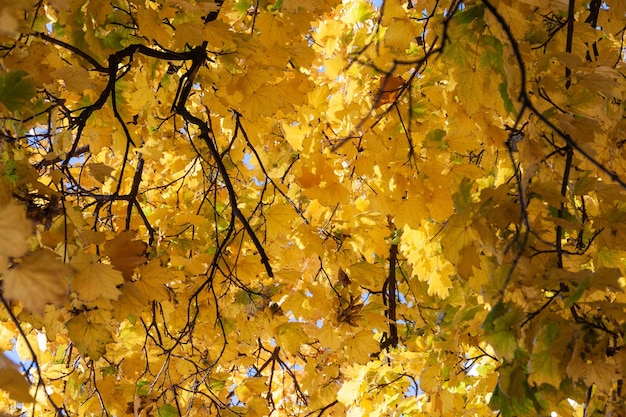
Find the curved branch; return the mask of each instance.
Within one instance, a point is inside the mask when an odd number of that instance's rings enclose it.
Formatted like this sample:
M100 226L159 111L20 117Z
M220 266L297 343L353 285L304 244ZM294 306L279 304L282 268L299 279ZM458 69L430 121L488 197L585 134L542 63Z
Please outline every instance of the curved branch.
M45 385L40 366L37 356L25 332L21 326L19 319L15 315L9 304L5 298L3 292L0 290L0 302L17 328L19 333L23 338L31 357L37 373L38 380L37 384L42 386L48 400L59 416L68 415L64 409L56 404L50 393L45 389Z
M39 37L44 40L68 50L69 51L84 59L92 65L96 71L100 72L105 73L109 71L109 69L101 64L94 58L88 54L76 47L65 42L52 37L44 33L40 32L35 32L35 35Z

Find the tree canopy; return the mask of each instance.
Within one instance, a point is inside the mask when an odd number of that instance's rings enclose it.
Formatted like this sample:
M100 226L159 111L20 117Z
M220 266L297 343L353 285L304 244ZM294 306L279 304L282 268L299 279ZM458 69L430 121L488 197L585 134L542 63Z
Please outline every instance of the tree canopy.
M0 350L0 410L8 416L293 416L624 415L626 358L626 169L625 68L626 3L621 0L385 0L377 4L362 0L4 0L0 4Z

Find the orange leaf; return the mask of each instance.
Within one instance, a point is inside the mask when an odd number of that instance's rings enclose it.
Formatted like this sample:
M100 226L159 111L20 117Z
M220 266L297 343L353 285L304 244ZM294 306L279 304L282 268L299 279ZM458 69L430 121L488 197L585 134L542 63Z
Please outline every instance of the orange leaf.
M378 98L375 103L375 107L377 108L385 104L392 103L396 101L405 84L405 80L399 76L392 76L389 74L380 80L380 85L378 94Z

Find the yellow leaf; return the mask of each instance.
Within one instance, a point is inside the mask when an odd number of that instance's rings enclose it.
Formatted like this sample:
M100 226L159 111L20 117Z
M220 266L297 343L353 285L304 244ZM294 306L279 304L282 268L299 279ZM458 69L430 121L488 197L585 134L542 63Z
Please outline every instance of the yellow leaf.
M147 33L161 45L166 45L171 41L171 37L165 28L160 24L162 19L156 11L148 7L138 7L136 14L137 21L143 33Z
M379 349L379 343L375 340L373 332L368 328L357 333L353 336L347 339L345 347L346 353L350 359L358 363L364 363L368 361L370 357L370 354L377 352Z
M241 112L245 115L253 120L260 116L271 116L275 114L278 109L282 107L283 102L280 97L277 91L278 87L271 85L263 85L256 89L240 104Z
M86 230L81 233L79 238L81 242L85 246L91 244L100 245L106 243L106 233L102 232L95 231L90 229L91 230Z
M538 386L545 383L553 386L558 389L563 378L563 372L559 357L553 352L549 350L544 350L532 353L530 358L529 369L530 373L529 378L529 382Z
M122 346L131 350L134 348L142 348L146 336L145 329L139 324L132 325L128 321L124 321L121 325L117 336L117 340Z
M11 35L17 30L19 26L19 22L16 16L17 12L10 7L0 7L0 33L7 35Z
M286 352L294 355L298 353L300 349L300 347L308 341L308 337L304 331L301 323L295 322L288 322L276 327L275 331L277 344L281 346Z
M273 205L266 216L266 225L267 235L270 239L280 235L288 235L292 232L291 221L294 215L294 208L285 204L280 205Z
M480 260L479 253L473 245L469 245L464 247L459 255L459 259L456 265L456 269L458 273L461 277L465 279L469 279L474 272L474 270L480 266ZM476 292L480 291L479 288L475 288Z
M94 89L94 85L89 76L89 72L85 69L81 67L62 67L51 73L54 78L62 80L67 88L73 92L84 93L85 91Z
M69 337L81 353L88 355L91 359L96 360L100 358L104 353L106 349L106 344L113 342L112 333L106 328L105 324L95 322L89 313L83 313L67 321L66 326L69 333Z
M338 331L335 327L331 326L330 323L324 323L320 329L316 331L316 335L319 341L322 346L327 347L334 350L341 348L342 344L342 338Z
M312 194L323 204L329 206L334 206L338 204L345 204L349 201L350 195L350 191L337 180L333 181L327 181L323 182L318 193Z
M424 219L428 218L429 212L425 199L420 196L410 196L407 198L399 201L387 198L389 206L394 208L388 212L393 213L394 224L399 228L403 228L406 225L412 228L416 229Z
M123 276L121 272L116 270L110 265L101 263L99 256L90 254L82 254L72 259L71 265L77 270L76 274L71 281L71 289L77 293L79 298L86 302L91 302L103 298L114 300L121 294L117 287L124 282Z
M352 404L355 400L359 398L359 392L361 384L361 380L357 379L349 379L343 383L337 394L337 400L343 404L348 405Z
M26 256L19 265L11 269L4 274L3 290L7 298L20 301L27 310L36 314L43 314L46 304L60 305L66 297L67 280L70 276L72 271L69 267L59 260L53 252L43 249Z
M278 43L282 43L288 36L285 31L285 27L280 16L267 13L260 13L257 18L256 27L261 31L260 42L267 47L272 47Z
M203 29L203 33L204 39L208 40L210 45L214 46L218 48L233 41L233 38L230 25L227 24L219 20L216 20L204 25Z
M349 266L348 272L350 277L354 282L363 287L369 287L377 285L381 282L384 282L386 275L385 269L378 265L366 262L360 262Z
M286 140L291 146L295 151L301 151L303 148L302 144L305 137L306 133L304 129L298 125L283 123L282 126Z
M426 190L424 198L427 202L427 207L429 208L431 217L437 221L442 221L452 215L454 210L453 202L451 196L450 188L439 185L438 186L434 186L432 190Z
M452 217L444 229L445 233L441 241L447 259L454 263L456 263L462 255L464 247L471 245L479 238L473 228L473 220L470 212L466 211Z
M7 257L17 257L23 255L29 248L27 241L32 232L32 224L26 217L26 211L24 207L11 203L0 208L0 236L3 236L0 240L0 272L8 267L8 262Z
M196 226L200 226L207 222L207 217L191 213L179 213L175 219L175 224L179 225L190 224Z
M248 410L245 414L252 417L263 417L269 415L269 409L267 405L267 401L263 398L258 395L248 400Z
M265 378L259 377L252 377L246 379L234 389L235 394L241 401L247 402L250 398L260 396L260 394L266 392L267 388Z
M394 20L406 17L406 11L403 6L404 1L400 0L388 0L383 2L383 14L382 25L388 26L392 24Z
M185 22L177 25L175 32L174 40L175 48L179 50L183 50L186 45L196 45L200 43L203 39L203 25L201 25L201 22Z
M158 260L154 260L145 265L142 265L139 270L140 279L132 283L137 289L137 290L144 294L145 298L150 301L165 298L167 295L165 284L172 281L172 276L168 269L161 267Z
M128 100L132 109L136 111L140 111L149 105L155 98L155 89L151 86L144 73L139 73L141 74L136 75L133 81L134 91L129 94Z
M87 165L90 173L95 179L101 183L104 183L107 178L112 178L112 173L115 169L103 163L92 163Z
M482 92L487 91L487 87L492 76L489 72L479 68L473 68L468 66L467 68L459 72L458 77L459 84L457 84L457 89L458 97L467 114L470 115L477 112L484 100Z
M428 289L427 291L428 295L437 295L438 297L443 299L448 297L449 291L452 287L452 282L450 277L453 273L452 266L448 263L444 263L444 266L439 268L431 274L428 280Z
M393 49L398 49L402 50L408 48L411 42L418 36L419 32L417 25L410 20L406 19L399 19L392 22L385 32L384 39L385 45Z
M24 376L19 371L18 365L14 363L4 355L0 353L0 390L6 391L11 399L18 402L33 402L33 398L30 392L30 385Z

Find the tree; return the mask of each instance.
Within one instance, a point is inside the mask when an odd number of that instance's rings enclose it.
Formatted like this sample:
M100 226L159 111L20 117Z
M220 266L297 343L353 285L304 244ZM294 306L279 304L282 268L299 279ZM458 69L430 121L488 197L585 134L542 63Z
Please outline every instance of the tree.
M620 1L478 0L386 0L378 7L365 0L235 0L231 1L107 0L25 0L0 5L0 150L0 335L0 382L0 404L9 415L59 416L330 415L621 415L626 407L623 391L626 269L625 65L626 4Z

